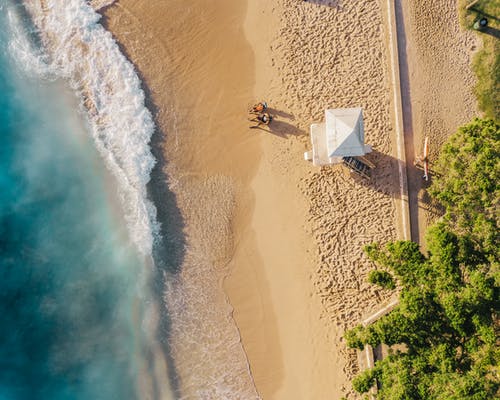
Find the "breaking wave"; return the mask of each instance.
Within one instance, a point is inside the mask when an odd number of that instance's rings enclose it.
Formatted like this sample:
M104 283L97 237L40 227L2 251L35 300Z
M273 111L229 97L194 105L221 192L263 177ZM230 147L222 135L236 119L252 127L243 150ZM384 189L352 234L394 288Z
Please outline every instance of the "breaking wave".
M146 188L155 160L151 153L149 143L155 128L151 114L145 106L145 98L140 81L132 65L121 52L112 36L99 22L101 17L85 0L33 0L23 3L34 25L31 38L21 35L15 35L16 39L11 45L12 52L27 69L50 78L65 78L80 95L81 105L85 109L93 139L108 168L118 181L120 196L126 219L130 237L143 255L148 256L152 254L153 241L159 230L155 206L147 198ZM18 12L8 16L11 21L23 17Z
M118 182L119 194L131 239L144 256L151 257L155 239L160 237L155 205L147 198L147 186L155 161L149 145L155 126L151 115L145 106L145 96L133 65L125 58L113 37L99 22L101 16L94 10L113 3L113 0L25 0L24 8L33 24L30 38L23 34L16 35L11 45L11 51L28 72L41 75L48 79L65 79L80 96L81 106L88 118L89 129L99 152ZM218 273L208 258L219 259L220 254L212 254L207 248L194 245L188 252L185 263L186 276L165 277L164 301L169 309L173 354L177 367L185 372L183 377L190 393L181 398L212 399L229 399L234 398L259 399L241 343L239 334L220 286L222 271ZM226 215L212 214L202 217L207 226L220 229L215 237L222 237L229 228L219 221L229 221ZM143 321L146 331L155 331L157 313L164 312L150 306ZM220 195L227 182L217 182L199 189L204 193L209 189ZM214 243L213 235L211 230L194 237L196 243ZM15 20L23 17L22 9L9 15L13 25L20 26ZM230 204L231 194L226 194L224 204ZM219 200L217 208L222 208ZM205 210L213 210L215 206Z

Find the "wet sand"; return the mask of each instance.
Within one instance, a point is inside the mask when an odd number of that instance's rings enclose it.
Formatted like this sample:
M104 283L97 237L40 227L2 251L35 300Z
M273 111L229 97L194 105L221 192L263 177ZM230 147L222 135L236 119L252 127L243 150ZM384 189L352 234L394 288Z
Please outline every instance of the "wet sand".
M105 22L141 75L153 104L156 120L165 138L164 146L166 183L174 193L184 221L186 256L165 290L165 300L172 317L171 347L180 379L179 389L186 399L254 398L257 394L264 399L298 399L355 398L349 381L358 370L354 351L347 350L341 337L344 330L357 324L362 316L392 294L374 288L366 282L366 275L372 266L361 250L364 245L376 241L383 242L400 237L396 207L400 194L391 97L385 2L298 1L280 0L271 5L266 1L236 2L221 0L216 2L148 1L121 0L105 10ZM370 158L377 166L370 181L353 176L341 166L316 168L303 160L303 152L310 149L309 123L323 121L325 108L363 106L367 142L375 148ZM268 129L248 129L247 108L258 100L267 100L276 119ZM428 16L415 14L412 24L417 26ZM450 122L449 129L459 122L460 118ZM423 58L422 71L429 61ZM454 51L461 52L462 41Z

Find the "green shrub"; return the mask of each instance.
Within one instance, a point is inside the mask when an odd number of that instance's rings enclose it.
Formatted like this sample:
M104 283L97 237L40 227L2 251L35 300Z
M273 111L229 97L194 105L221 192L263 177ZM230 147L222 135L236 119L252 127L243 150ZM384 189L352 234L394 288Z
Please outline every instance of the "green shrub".
M411 400L486 400L497 398L500 390L500 353L498 342L500 335L500 274L499 267L500 237L499 220L500 190L500 126L495 121L477 119L460 129L442 149L436 168L437 173L429 193L442 204L446 212L443 219L427 230L428 255L421 254L418 244L407 241L396 241L383 246L375 244L365 247L365 252L382 270L370 272L369 281L384 287L395 286L396 282L401 289L399 303L392 311L368 326L359 325L345 333L348 345L362 350L366 344L375 347L383 343L387 345L404 344L405 351L391 354L354 379L352 383L355 390L364 394L376 381L381 385L375 397L380 400L406 399Z
M374 270L369 273L368 278L368 282L378 285L386 289L390 289L391 290L395 289L396 286L393 278L391 274L385 271L375 270Z
M354 389L359 393L365 393L369 391L371 387L375 384L375 377L373 371L374 370L365 370L365 371L354 378L352 384Z

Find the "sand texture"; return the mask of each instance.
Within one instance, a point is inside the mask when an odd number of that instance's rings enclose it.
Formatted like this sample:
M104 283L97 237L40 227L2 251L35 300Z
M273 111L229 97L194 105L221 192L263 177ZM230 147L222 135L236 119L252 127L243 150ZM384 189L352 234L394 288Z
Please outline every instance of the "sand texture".
M458 20L458 11L456 1L452 0L435 1L425 0L403 2L405 17L408 25L407 32L407 49L409 58L408 67L411 78L410 94L412 101L411 115L414 131L429 136L433 144L431 157L436 158L440 147L451 133L455 132L457 127L467 122L477 114L476 100L471 89L475 82L475 77L471 69L472 54L477 47L477 39L474 33L460 28Z
M473 94L475 79L471 66L472 57L478 45L476 35L472 32L461 29L459 25L457 4L455 0L435 1L425 0L423 1L406 1L396 2L398 17L405 30L405 35L400 35L401 79L401 89L402 93L410 191L412 230L412 240L418 241L425 247L424 233L426 228L439 214L439 209L434 206L425 191L428 184L421 179L422 173L413 167L415 154L421 154L425 136L429 137L431 168L438 155L440 147L457 128L471 120L477 113L476 99Z
M282 82L281 98L286 107L303 122L304 130L311 121L322 121L325 108L363 106L366 139L376 151L369 157L377 166L370 181L351 175L342 167L330 167L309 171L302 180L302 189L309 200L308 220L309 229L316 242L311 274L313 291L322 301L321 317L330 334L325 339L340 357L332 368L340 384L328 394L336 399L351 393L349 380L357 370L355 353L346 349L341 340L342 331L359 321L362 314L373 308L389 295L370 286L366 281L366 273L372 267L362 252L363 246L374 241L387 241L396 238L395 201L399 188L390 110L390 97L388 67L388 54L385 46L384 13L379 2L348 3L325 6L307 2L297 8L296 2L284 2L285 11L278 40L273 43L275 64Z
M93 7L94 10L99 11L100 11L106 7L107 7L113 4L116 0L88 0L89 4Z
M168 185L168 190L156 198L170 251L163 255L170 265L163 281L164 305L168 311L169 325L166 337L177 377L175 387L181 399L254 399L257 395L237 328L231 316L231 311L222 287L222 280L226 276L233 251L232 221L238 199L249 189L242 183L252 171L252 165L258 160L256 148L258 144L247 135L247 122L244 116L253 82L251 49L245 41L242 28L245 6L228 0L209 5L202 1L192 1L188 7L184 1L155 2L141 1L121 1L106 10L106 25L115 35L147 84L147 88L158 127L159 173L167 174L156 185Z
M139 72L158 126L156 145L160 151L157 185L169 188L161 195L159 212L168 241L177 255L165 277L164 298L171 319L167 339L178 378L177 389L184 399L245 399L286 400L356 398L349 381L357 371L356 353L346 349L341 334L392 295L365 282L371 266L361 247L375 241L384 242L398 238L397 206L400 192L397 164L385 1L248 1L179 1L120 0L105 10L105 22ZM452 2L403 3L410 9L406 29L413 50L407 54L411 92L413 131L429 132L436 145L474 112L468 63L472 43L470 37L459 32L452 20L442 29L426 24L435 10L450 18L456 18ZM316 168L303 160L303 152L310 149L309 124L324 121L324 108L363 107L366 140L375 150L368 158L377 165L370 181L351 175L343 166ZM277 119L265 129L249 129L247 107L259 100L266 100ZM453 95L432 95L447 81Z

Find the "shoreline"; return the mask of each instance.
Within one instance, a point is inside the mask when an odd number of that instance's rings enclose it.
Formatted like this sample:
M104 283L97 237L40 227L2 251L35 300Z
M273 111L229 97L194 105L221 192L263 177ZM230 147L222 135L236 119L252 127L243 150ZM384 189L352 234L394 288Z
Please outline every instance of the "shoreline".
M37 233L35 212L35 225L24 233L44 240L33 240L30 252L38 255L33 266L46 280L38 282L32 304L39 304L41 298L50 299L51 311L40 309L30 317L44 322L36 338L41 351L33 360L49 366L46 378L28 385L31 395L36 392L70 393L78 388L73 385L65 386L66 372L78 364L80 388L91 396L95 390L105 397L114 394L120 396L132 395L139 386L141 396L153 395L153 385L156 393L170 391L164 380L154 381L152 374L143 374L149 365L148 350L160 359L163 354L155 349L157 344L146 329L145 322L155 325L152 319L146 320L154 308L146 286L150 269L149 238L150 220L140 212L147 208L147 199L141 195L146 186L140 173L144 171L149 175L148 130L149 115L143 104L142 92L136 91L138 80L134 74L129 74L131 66L102 27L88 20L96 15L87 6L65 13L64 7L45 8L45 3L17 4L3 4L9 23L8 53L18 65L10 87L14 89L15 79L23 79L21 89L13 98L25 99L30 107L26 110L30 123L38 123L35 147L30 157L31 142L27 137L20 154L25 154L26 171L37 170L26 180L33 184L30 203L43 205L42 229ZM116 115L136 136L134 155L122 150L132 141L126 129L122 129L119 143L113 141L113 130L123 128L117 121L109 122ZM106 82L106 75L97 83L86 78L101 74L104 69L116 78L114 82ZM106 107L86 108L97 96ZM66 39L67 25L75 29L71 44ZM53 179L53 185L40 191L38 186ZM86 33L85 50L79 53L82 36ZM24 93L23 85L35 86L36 90ZM127 381L112 387L121 374ZM87 69L82 59L97 62ZM139 200L128 209L125 201ZM59 359L62 364L54 370L54 359ZM138 157L141 162L142 171L134 162ZM119 108L114 101L119 96L122 100ZM29 184L19 194L29 193ZM62 223L66 230L53 225L57 222ZM62 137L60 142L50 136L54 135ZM67 271L59 278L56 271ZM22 385L18 386L16 390L23 394ZM108 92L114 92L113 98L107 97ZM145 230L136 232L139 224ZM123 185L128 180L136 185ZM101 90L106 83L108 91ZM58 331L64 325L70 328ZM29 256L25 263L30 266ZM59 19L61 24L52 24ZM128 113L120 114L126 108Z
M318 211L324 190L324 171L314 169L302 160L302 153L309 145L308 124L322 117L324 105L337 106L347 105L357 98L331 100L353 81L345 83L329 78L323 95L321 86L312 91L298 88L306 82L295 81L300 75L297 70L287 70L296 53L290 53L286 47L300 32L289 24L295 19L305 20L308 35L316 36L309 25L323 21L324 26L338 22L348 25L352 22L336 10L306 3L296 8L291 1L280 2L272 12L263 16L258 7L246 11L246 37L251 35L252 18L267 27L273 15L277 24L274 32L255 29L253 39L257 68L255 84L246 89L245 108L250 101L267 100L279 117L272 134L250 131L241 121L245 114L242 106L230 123L234 131L239 127L247 155L249 141L255 151L250 159L256 169L244 167L239 182L234 186L234 178L224 179L224 163L206 154L199 159L188 150L181 136L197 125L188 119L189 112L180 107L181 100L160 93L164 89L187 90L192 83L178 63L174 69L175 77L168 67L152 61L161 54L166 55L166 62L175 61L177 56L171 49L172 31L158 30L144 3L128 4L124 1L105 10L108 26L140 71L159 110L157 120L166 134L166 159L178 153L188 158L168 162L167 175L176 179L171 189L175 191L185 222L188 244L191 240L207 242L206 228L192 230L200 219L217 223L209 214L193 215L194 204L190 198L208 190L215 199L230 186L234 188L224 195L225 210L215 218L224 221L232 220L231 228L226 224L221 230L234 236L236 253L231 257L230 274L223 282L257 391L262 398L300 399L309 396L317 398L336 397L351 392L349 379L356 368L351 355L346 355L340 336L346 321L355 322L356 315L341 309L332 316L326 300L332 294L324 289L324 273L330 275L330 267L317 269L325 255L331 254L330 246L314 251L319 236L331 230L336 218L318 228L312 221L327 221L323 215L318 219L310 209ZM186 348L175 355L177 370L185 377L188 370L193 374L194 362L177 361ZM187 53L178 59L208 78L210 66L205 64L201 71ZM341 173L343 183L336 188L342 193L353 188L350 178L336 168L335 173ZM382 193L383 207L375 215L386 215L387 206L392 208L391 194ZM315 45L306 49L327 57L327 48ZM186 114L169 121L167 110L176 110ZM203 147L215 153L211 138L202 138ZM190 383L180 382L181 390L188 391L197 385L188 379ZM344 51L349 49L346 39L338 38L336 44ZM221 135L214 142L227 146L227 136ZM203 245L200 249L212 258L213 245L209 248ZM170 286L170 298L184 295ZM298 100L297 89L305 95L305 106ZM186 107L193 110L200 105L200 101L193 101ZM380 206L377 202L367 209L363 200L365 212ZM191 27L191 35L198 38L197 27ZM359 187L362 194L370 196L368 188ZM225 269L224 260L230 260L223 255L219 268ZM307 69L312 66L310 59L302 62ZM355 8L353 15L357 19L362 15ZM342 278L337 285L326 285L331 289L343 284ZM138 44L146 41L148 46L141 49ZM287 85L281 74L292 80ZM231 254L232 245L222 253ZM316 97L320 99L316 105L310 101ZM382 228L386 229L393 223L389 221ZM148 60L150 65L141 64L141 60ZM223 311L225 306L214 299ZM174 330L172 337L183 333ZM230 203L235 204L234 215L231 209ZM154 27L147 30L139 30L145 26ZM207 97L202 85L200 93ZM375 123L367 117L367 125ZM346 273L358 275L354 269ZM120 35L119 24L125 27ZM277 17L288 12L287 18ZM195 277L186 275L188 281ZM385 171L393 164L386 164Z
M199 324L213 318L205 330L225 328L229 338L225 342L198 330L197 344L189 340L178 345L176 367L181 369L181 389L190 399L201 393L214 398L224 398L216 385L221 379L232 388L243 387L264 399L357 398L349 383L358 369L355 352L345 348L342 332L358 323L361 316L392 295L366 283L366 275L372 266L360 249L369 242L395 240L400 230L397 206L399 190L390 81L385 3L329 5L281 0L269 8L263 0L242 5L205 5L195 10L182 8L182 1L175 1L166 9L140 1L123 0L105 9L106 24L139 70L157 108L156 120L165 136L166 177L182 213L187 249L178 275L165 290L165 298L171 307L182 306L184 315L174 310L173 317L188 325L193 317ZM316 169L302 159L302 151L309 149L308 124L322 120L324 107L364 106L367 142L374 145L373 161L378 165L371 183L353 177L340 167ZM278 118L269 133L247 129L246 107L259 100L266 100ZM240 365L226 376L216 370L225 359ZM208 354L220 353L214 361L188 352L198 348ZM424 16L414 14L409 30L426 20ZM204 309L209 304L217 309L213 315ZM181 337L186 331L174 329L173 335ZM428 62L416 56L423 70ZM448 122L451 127L458 118L450 117ZM195 381L196 374L203 375L204 381ZM204 300L186 304L197 296ZM459 43L450 52L461 52ZM188 296L178 304L176 296ZM432 101L418 107L432 107ZM435 134L438 142L444 133ZM210 347L201 349L204 340Z
M176 203L182 215L186 245L186 251L177 273L168 276L164 296L172 322L170 342L177 372L180 376L179 391L187 398L231 398L257 398L247 359L241 347L239 333L231 317L231 310L222 287L233 252L233 216L235 212L251 213L252 197L247 184L259 160L259 139L247 132L246 109L252 100L253 78L253 63L251 51L243 36L242 25L246 10L245 4L228 2L195 6L186 9L182 1L174 2L167 7L156 7L157 16L147 12L147 2L122 2L106 10L106 23L140 70L158 110L156 118L165 137L164 155L167 162L164 171L168 176L170 189L175 193ZM150 45L146 50L137 46L139 42L126 40L132 29L133 35L145 35ZM165 26L162 21L175 19L175 23ZM208 30L211 25L225 28ZM232 38L224 43L224 36ZM151 29L142 30L143 24Z

